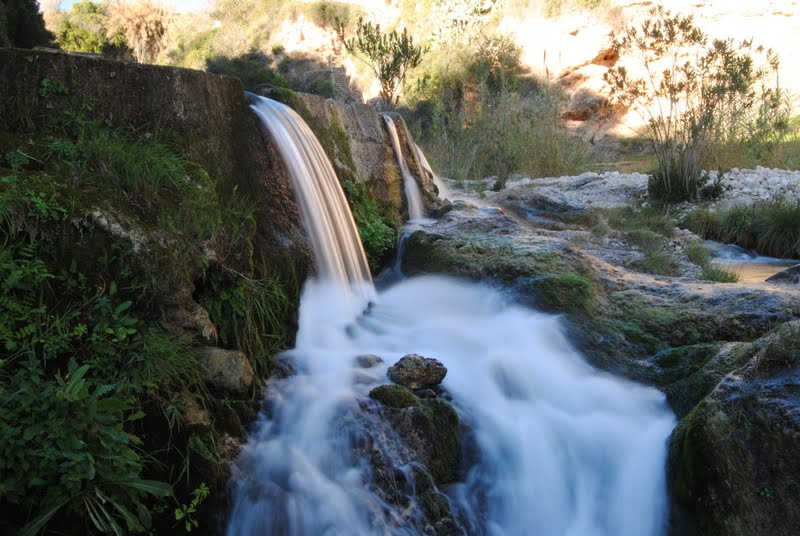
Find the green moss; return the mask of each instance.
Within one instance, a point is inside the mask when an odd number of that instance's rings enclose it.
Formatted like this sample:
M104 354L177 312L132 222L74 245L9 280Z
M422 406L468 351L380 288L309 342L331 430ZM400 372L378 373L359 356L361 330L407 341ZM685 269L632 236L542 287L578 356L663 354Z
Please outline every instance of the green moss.
M549 310L590 314L596 310L594 301L597 295L596 285L586 276L570 271L571 272L548 274L533 279L530 284L533 290L539 297L539 304Z
M431 453L428 465L434 480L438 483L450 482L455 479L461 456L461 447L458 433L459 419L458 415L452 406L439 398L422 401L423 411L415 412L412 418L414 423L421 435L425 437Z
M410 390L402 386L396 385L382 385L371 390L369 394L370 397L389 407L400 409L418 405L420 401Z
M441 519L450 515L450 504L446 495L433 490L429 490L422 494L419 499L423 508L429 519L435 521Z

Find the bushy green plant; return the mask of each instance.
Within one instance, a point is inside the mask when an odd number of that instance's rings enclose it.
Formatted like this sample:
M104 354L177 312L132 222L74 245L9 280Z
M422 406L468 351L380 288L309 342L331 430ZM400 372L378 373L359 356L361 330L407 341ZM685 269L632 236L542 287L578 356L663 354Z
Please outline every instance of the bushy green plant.
M651 10L650 17L639 27L630 27L614 38L613 47L620 55L634 53L643 59L644 77L632 77L624 65L612 67L605 76L616 101L625 106L634 106L648 125L645 134L657 158L658 168L650 184L653 198L669 201L697 199L705 182L702 170L712 162L711 156L716 145L742 140L745 136L755 137L742 131L742 125L755 125L761 122L766 128L779 129L784 120L775 112L781 107L781 93L778 87L769 87L768 80L778 70L778 58L773 53L754 46L750 40L735 45L732 39L708 41L706 34L695 24L692 16L674 15L660 5ZM763 65L756 64L755 57L764 57ZM747 120L748 114L755 114L755 123Z
M362 60L373 72L381 85L381 95L385 103L390 106L395 104L395 96L400 86L405 80L408 71L418 66L426 49L415 44L413 39L405 29L401 32L383 33L379 24L375 24L360 17L357 22L353 36L348 38L347 29L341 20L336 20L336 30L340 40L347 51Z
M125 49L125 39L121 32L114 33L109 31L109 17L106 4L89 0L84 0L73 5L69 12L56 15L55 30L55 40L62 49L74 52L82 52L102 54L116 54Z
M53 297L64 298L62 277L51 272L40 257L35 245L5 248L0 253L0 326L0 357L0 393L5 403L0 408L0 500L18 505L32 519L22 533L35 534L53 515L72 515L84 519L99 531L119 533L144 530L150 526L150 517L145 502L148 494L164 497L171 493L168 485L142 479L144 462L137 452L138 438L127 431L128 423L140 417L133 403L140 385L119 381L127 360L137 350L135 340L141 330L141 324L127 313L132 302L113 302L115 287L106 295L83 297L84 302L64 308Z

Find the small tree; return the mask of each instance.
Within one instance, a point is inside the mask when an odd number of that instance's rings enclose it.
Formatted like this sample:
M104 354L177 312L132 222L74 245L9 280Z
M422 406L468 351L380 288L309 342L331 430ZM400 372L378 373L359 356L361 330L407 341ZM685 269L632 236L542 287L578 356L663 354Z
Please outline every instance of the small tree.
M630 27L614 39L613 48L621 55L635 53L643 60L643 77L632 77L624 66L616 66L607 72L605 78L616 101L625 106L635 105L647 126L644 134L656 154L658 169L650 183L651 196L669 201L678 201L697 198L704 182L701 178L703 166L709 162L709 156L718 144L738 140L747 135L745 126L748 117L761 116L780 105L780 91L765 86L769 75L778 71L778 59L772 52L753 47L751 40L735 45L733 40L713 40L709 46L707 36L694 23L692 16L673 15L660 5L650 11L650 19L639 28ZM765 55L764 66L756 66L755 55Z
M380 25L365 21L362 16L357 22L355 36L347 39L345 28L340 20L336 19L336 31L346 50L363 61L373 72L380 82L382 99L389 105L395 104L397 91L406 78L407 72L420 64L425 50L420 46L415 45L405 29L400 34L397 30L387 34L382 33Z

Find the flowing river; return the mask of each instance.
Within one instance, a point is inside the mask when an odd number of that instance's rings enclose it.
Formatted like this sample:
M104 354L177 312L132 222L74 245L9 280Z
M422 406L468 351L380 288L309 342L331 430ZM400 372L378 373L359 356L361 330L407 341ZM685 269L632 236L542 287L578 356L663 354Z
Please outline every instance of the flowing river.
M665 481L666 442L676 421L660 392L612 376L589 366L565 338L560 319L515 304L510 296L486 286L438 276L403 279L378 294L363 269L363 251L338 235L352 236L351 216L342 229L327 228L328 238L312 238L318 269L316 278L306 282L302 297L296 347L282 358L291 365L292 373L270 380L263 411L237 464L233 505L227 529L228 536L263 535L395 535L420 533L403 521L403 512L381 500L370 486L370 462L354 454L359 432L343 425L342 413L369 402L368 390L386 382L386 368L408 352L439 359L449 370L443 384L471 435L477 452L463 479L444 490L463 534L569 536L658 536L663 534L668 505ZM292 139L292 132L307 132L292 124L303 121L284 105L253 96L253 106L273 138ZM282 155L286 158L319 158L318 141L305 138L290 143L302 148ZM300 200L304 220L327 212L334 202L328 198L320 205ZM367 354L381 356L384 362L369 370L357 367L356 357ZM320 181L308 171L327 167L319 162L301 166L295 181ZM331 263L320 257L333 254L340 261ZM327 226L339 219L324 215ZM334 213L350 212L332 207Z

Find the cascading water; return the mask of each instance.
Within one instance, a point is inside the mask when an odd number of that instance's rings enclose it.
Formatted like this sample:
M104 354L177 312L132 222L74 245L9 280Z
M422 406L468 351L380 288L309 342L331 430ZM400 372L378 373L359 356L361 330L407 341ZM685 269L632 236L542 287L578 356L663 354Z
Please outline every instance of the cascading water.
M415 143L414 146L418 159L423 168L431 174L432 179L438 190L439 197L442 199L452 199L452 193L442 179L434 172L421 148Z
M416 180L409 169L403 154L397 128L392 117L385 115L383 117L388 129L394 150L403 178L405 195L408 207L409 219L413 221L423 219L425 215L421 192Z
M357 229L332 165L320 144L309 127L296 112L284 104L255 95L250 94L251 108L258 116L276 144L294 184L301 213L311 241L317 267L317 279L336 283L340 286L362 289L365 285L370 287L371 277Z
M329 535L355 536L420 534L405 510L386 503L371 487L370 460L358 457L358 421L341 417L367 404L377 404L366 397L370 389L385 382L386 367L410 351L441 360L449 369L444 384L460 414L469 425L479 455L463 481L446 489L455 516L466 534L502 536L659 536L663 531L666 508L665 471L666 442L675 421L661 393L602 373L587 365L564 338L558 318L515 305L499 292L480 285L432 276L401 281L375 297L371 306L358 315L338 299L339 278L318 279L305 284L296 348L289 353L296 372L286 378L270 380L265 408L237 464L235 502L227 530L228 536ZM355 368L355 357L366 354L381 355L385 363L370 369ZM276 134L273 115L260 114L275 138ZM283 113L277 122L300 121L294 114ZM258 100L253 107L277 107ZM338 254L360 254L358 247ZM301 174L298 180L317 180ZM297 150L283 156L294 159ZM302 140L304 147L317 142Z

